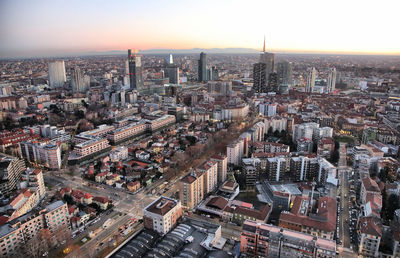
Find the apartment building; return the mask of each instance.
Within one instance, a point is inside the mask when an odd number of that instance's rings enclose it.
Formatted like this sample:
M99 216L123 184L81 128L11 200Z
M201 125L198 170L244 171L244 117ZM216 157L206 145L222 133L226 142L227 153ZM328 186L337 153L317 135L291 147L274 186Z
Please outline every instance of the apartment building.
M305 233L290 230L275 226L262 223L258 223L250 220L246 220L243 225L240 244L240 252L251 257L311 257L309 258L318 257L336 257L336 244L334 241L321 238Z
M336 168L330 163L326 159L318 157L299 156L297 157L290 157L290 174L291 178L295 181L312 181L324 184L326 181L327 176L331 173L331 174L336 175Z
M288 153L290 149L289 146L284 144L272 142L263 142L264 152L269 153L279 153L286 152Z
M292 138L293 142L297 142L297 140L302 138L313 139L314 130L320 127L318 123L310 122L311 123L295 124L293 127L293 133Z
M240 139L231 143L227 146L227 150L228 164L230 164L239 165L242 157L243 157L244 148L243 143L244 145L244 140L242 139Z
M218 184L221 184L226 181L227 175L227 166L228 160L227 156L223 155L215 155L213 156L212 156L211 160L217 162L217 178Z
M191 173L182 178L179 183L179 188L180 200L182 204L183 208L190 210L196 206L203 200L204 196L204 188L206 180L204 174L198 173Z
M368 177L362 179L360 194L361 203L364 204L366 204L368 200L368 199L372 198L369 196L372 196L376 194L380 195L381 192L379 187L377 183L372 179Z
M0 154L0 191L3 195L8 196L17 189L17 185L23 172L26 169L24 161L14 157L5 155L6 154Z
M313 135L313 140L317 141L323 138L331 138L333 135L333 128L331 127L320 127L318 128L314 128Z
M146 123L147 129L147 130L152 132L160 129L167 126L175 123L176 121L176 119L174 115L165 115L152 119L147 119Z
M327 159L330 159L334 151L335 144L334 143L333 138L323 138L318 141L317 154L319 156L323 157Z
M370 217L364 217L360 218L358 225L358 229L359 234L358 238L359 242L359 247L358 252L365 257L379 257L379 249L380 243L382 236L382 226L380 218L372 216Z
M242 118L247 116L249 112L249 105L247 104L242 104L238 105L232 106L227 106L223 109L229 110L227 112L231 113L231 119L234 120Z
M265 130L267 133L270 129L271 127L272 132L279 131L279 132L283 131L287 131L288 127L288 119L283 117L272 117L264 119L265 129ZM293 121L292 119L291 121Z
M53 144L45 142L31 141L24 141L19 143L20 154L22 158L26 158L29 162L42 164L44 166L51 169L60 169L62 164L61 155L61 146L57 144Z
M181 202L177 200L162 196L144 208L143 213L143 219L145 228L153 230L163 235L167 234L177 223L182 216L183 210L182 212Z
M29 188L33 190L38 192L39 199L41 199L45 197L46 193L45 185L44 183L43 174L42 170L38 169L27 168L25 171L26 172L22 174L21 184L20 185L22 189L27 188Z
M126 140L133 138L142 134L146 132L147 128L147 125L143 122L145 121L140 121L140 122L129 124L128 125L117 128L107 134L107 139L111 141L113 143L119 143Z
M50 204L41 210L35 210L6 223L0 226L0 257L16 257L21 256L21 246L37 236L42 230L48 229L50 232L52 237L56 237L58 230L62 230L65 235L70 233L67 204L61 201L57 201ZM56 245L58 241L53 241L54 245Z
M113 162L126 160L128 157L128 148L125 146L119 146L119 147L115 149L111 152L110 151L109 157L110 155L110 160Z
M202 164L195 169L200 173L204 175L205 179L204 184L204 188L205 194L206 194L213 191L217 188L218 184L218 163L214 161L207 161Z
M286 159L282 157L273 157L271 158L267 158L266 163L266 170L268 181L281 181L286 175Z
M94 138L92 139L75 145L73 152L77 157L85 157L102 151L110 147L108 140L103 138Z
M16 218L25 214L34 208L39 202L39 197L38 193L29 189L23 189L22 191L13 198L9 204L9 205L1 207L1 210L6 209L8 209L8 214L10 214L10 216L7 220L11 220Z

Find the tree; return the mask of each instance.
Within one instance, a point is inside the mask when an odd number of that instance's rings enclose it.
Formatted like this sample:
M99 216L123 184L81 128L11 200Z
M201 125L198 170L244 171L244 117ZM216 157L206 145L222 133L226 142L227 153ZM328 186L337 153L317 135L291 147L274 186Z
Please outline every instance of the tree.
M379 175L378 175L381 181L385 183L386 183L388 175L389 168L390 167L386 166L382 169L381 168Z
M273 128L271 127L269 127L267 134L267 136L271 136L273 133Z
M399 198L397 195L393 194L391 194L388 199L387 204L385 208L385 216L387 220L393 220L395 211L400 208L400 203Z
M193 145L191 146L195 145L196 141L196 137L188 135L188 136L185 137L187 141L188 140L190 143L190 145Z
M52 236L49 230L47 229L41 229L36 236L33 237L27 240L21 247L19 252L19 256L22 257L26 256L27 257L41 257L52 245Z

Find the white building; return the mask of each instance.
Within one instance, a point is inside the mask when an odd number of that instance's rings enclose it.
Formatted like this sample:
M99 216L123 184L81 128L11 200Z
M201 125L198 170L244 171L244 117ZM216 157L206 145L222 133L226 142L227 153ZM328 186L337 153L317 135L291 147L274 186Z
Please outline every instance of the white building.
M182 211L181 202L174 199L169 198L161 196L146 207L143 211L143 216L144 226L149 229L151 229L163 235L167 233L176 225L178 220L182 215Z
M313 135L313 140L315 140L317 141L323 138L331 138L333 135L333 128L329 127L322 127L320 128L314 128Z
M302 138L313 139L314 130L317 128L319 128L319 124L314 122L308 122L310 123L296 124L295 123L293 130L293 134L292 138L293 142L296 142L297 140Z
M243 138L239 138L241 139L235 141L227 146L227 148L228 164L230 164L239 165L244 152L244 142L245 142Z
M48 143L50 144L44 143L37 143L30 141L25 141L19 143L21 157L25 158L31 162L36 162L43 165L48 168L53 169L60 169L62 161L61 158L61 146L56 144Z
M63 87L66 80L65 64L63 60L59 60L57 61L50 62L48 63L49 75L49 80L51 88L58 88Z
M265 116L271 117L276 116L277 108L277 104L275 103L265 103L263 104L259 104L259 113Z
M270 128L272 128L272 132L278 131L280 132L284 130L286 131L287 129L287 120L286 118L278 117L272 117L274 118L270 118L264 119L265 128L265 132L268 132Z
M317 71L314 67L307 69L307 79L305 91L308 92L312 92L315 85L315 82Z
M327 93L331 93L331 92L335 91L336 78L337 72L336 73L336 68L330 68L329 71L327 83Z
M109 156L110 156L110 160L113 162L126 160L128 157L128 148L125 146L119 146L119 147L112 151Z
M365 257L379 257L379 248L382 235L382 227L380 219L376 217L372 216L373 217L364 217L360 218L358 225L359 225L359 254Z
M228 160L227 156L223 155L215 155L210 159L218 163L218 184L224 183L227 177L227 166Z

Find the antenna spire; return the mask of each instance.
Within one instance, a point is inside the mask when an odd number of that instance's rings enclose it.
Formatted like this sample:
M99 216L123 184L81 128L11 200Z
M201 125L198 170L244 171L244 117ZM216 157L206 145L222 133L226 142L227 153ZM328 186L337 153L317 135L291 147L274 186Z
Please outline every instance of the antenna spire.
M263 48L263 52L265 52L265 36L264 34L264 39Z

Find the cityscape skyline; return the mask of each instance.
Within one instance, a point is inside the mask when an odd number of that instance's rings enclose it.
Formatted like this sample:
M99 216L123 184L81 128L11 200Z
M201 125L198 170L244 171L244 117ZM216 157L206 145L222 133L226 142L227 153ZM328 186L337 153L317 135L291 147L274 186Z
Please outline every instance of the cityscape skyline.
M261 50L262 36L266 34L266 50L273 52L298 53L365 54L400 55L400 36L393 33L396 22L394 13L400 5L395 1L387 1L381 5L357 1L346 3L340 1L331 6L311 0L307 4L291 1L278 3L255 1L245 5L238 1L229 2L223 1L209 5L205 3L191 3L179 1L154 1L150 4L145 4L135 1L99 2L87 1L83 3L75 1L37 1L33 2L22 1L1 1L0 30L3 36L0 42L0 58L75 55L82 53L132 49L147 50L161 49L228 48L245 48Z

